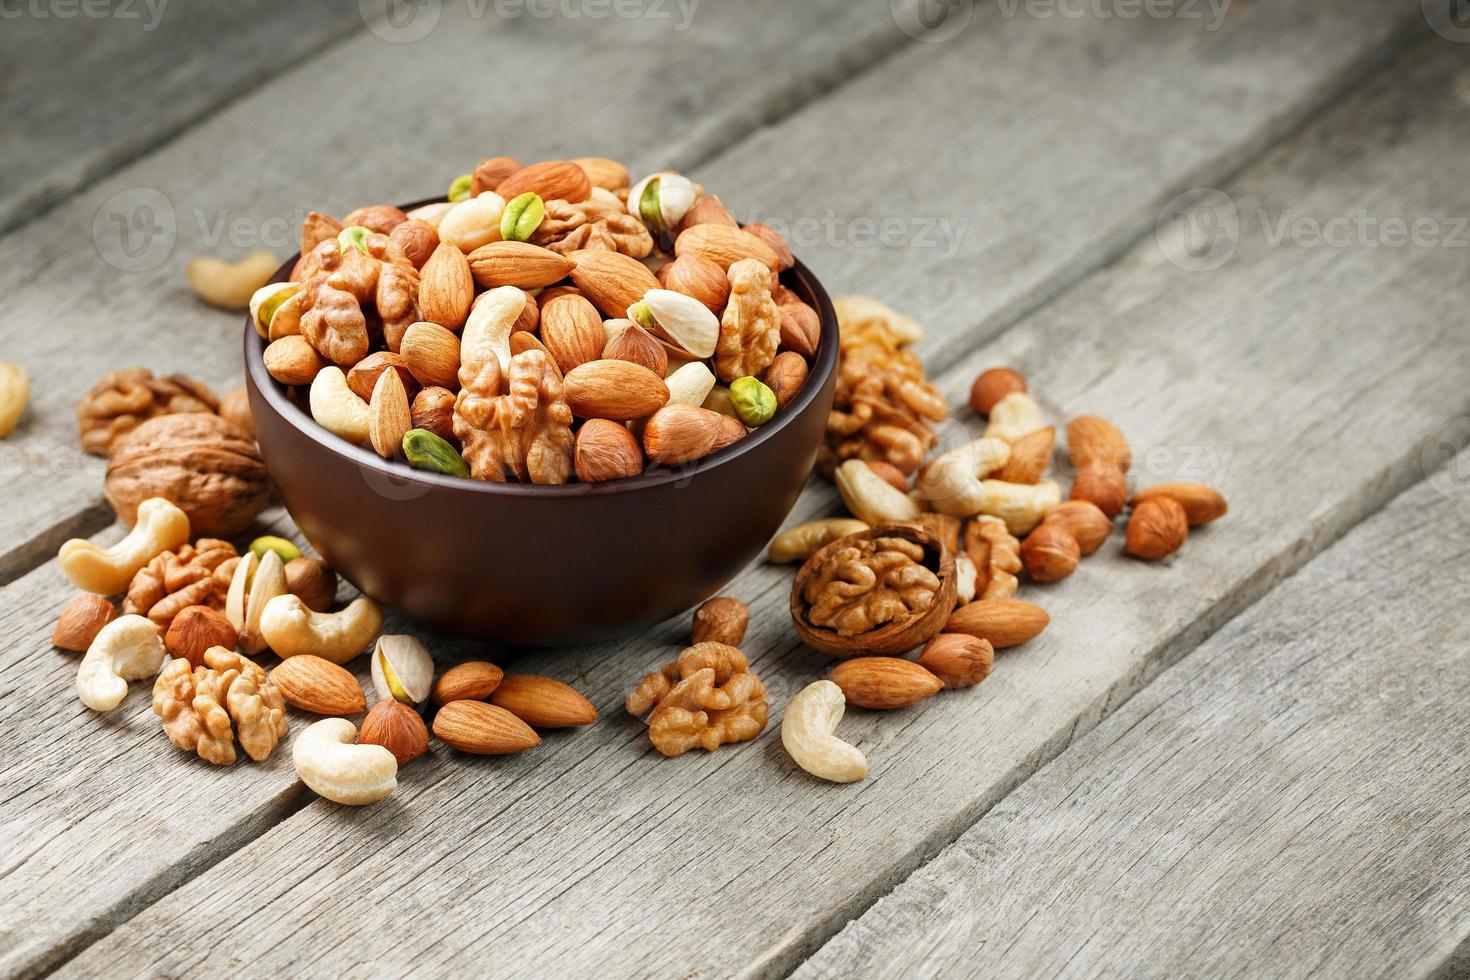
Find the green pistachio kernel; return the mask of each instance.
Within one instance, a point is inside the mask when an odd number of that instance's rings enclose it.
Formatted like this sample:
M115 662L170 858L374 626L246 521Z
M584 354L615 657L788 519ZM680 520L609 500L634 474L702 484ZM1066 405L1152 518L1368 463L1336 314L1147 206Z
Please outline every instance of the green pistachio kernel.
M511 200L505 207L501 221L501 235L503 241L527 241L540 225L545 215L545 206L540 196L534 192L526 192Z
M455 476L468 477L470 473L468 465L450 443L433 433L423 429L412 429L403 436L402 445L407 460L413 468Z
M643 190L638 203L640 217L649 228L654 231L661 231L663 226L659 192L660 184L660 178L656 176L648 181Z
M448 187L447 197L450 202L455 203L469 199L474 175L467 173L454 179Z
M773 390L752 375L736 379L730 386L729 393L739 419L752 428L768 422L774 415L777 407L776 397Z
M345 254L349 248L354 248L367 255L366 237L371 234L371 230L363 226L352 226L343 229L338 236L340 252Z
M259 537L252 541L248 550L259 559L263 559L267 552L275 552L284 564L301 557L301 551L293 542L278 536L269 535Z
M657 322L646 302L641 300L628 309L628 317L647 330L652 331L657 328Z

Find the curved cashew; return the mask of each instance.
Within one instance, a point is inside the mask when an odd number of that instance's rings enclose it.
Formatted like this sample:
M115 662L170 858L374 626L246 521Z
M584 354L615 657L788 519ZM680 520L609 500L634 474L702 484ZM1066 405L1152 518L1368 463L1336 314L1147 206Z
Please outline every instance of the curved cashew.
M487 291L476 300L471 309L461 335L460 351L461 363L459 377L462 385L469 385L492 356L497 357L503 376L508 374L511 355L509 338L526 302L526 294L519 288L512 286L500 286Z
M261 633L260 623L263 612L270 600L288 592L288 584L282 559L275 550L265 550L263 558L251 551L243 555L235 570L226 597L225 614L238 633L238 646L249 655L258 654L268 646Z
M4 438L13 431L25 409L29 399L30 389L29 379L23 368L16 364L0 363L0 438Z
M149 679L157 673L165 658L165 648L158 626L143 616L127 615L113 621L101 630L86 651L77 673L76 686L80 700L90 709L101 712L116 708L124 699L128 691L127 681Z
M870 526L861 520L845 518L830 518L803 523L793 527L776 536L768 547L767 558L771 563L784 564L806 559L830 542L845 536L867 530Z
M855 517L871 525L892 521L911 521L917 519L921 512L919 506L906 494L884 480L864 460L852 459L843 463L834 473L834 480L845 504Z
M421 220L433 227L437 232L443 218L456 206L455 202L444 201L425 205L407 212L407 218L411 220Z
M381 629L383 617L378 606L366 598L358 598L340 612L328 614L312 612L297 596L287 594L274 597L266 604L258 625L268 646L283 658L311 654L341 665L350 661L371 645Z
M1040 524L1046 512L1061 503L1060 487L1055 481L1045 480L1033 485L1012 483L987 479L982 482L978 513L997 517L1003 520L1011 534L1022 537Z
M312 724L296 737L293 749L293 762L298 775L307 786L320 796L334 802L350 805L370 804L391 795L396 788L397 761L388 749L376 744L355 744L357 728L344 718L328 718Z
M253 293L269 279L280 263L269 251L257 251L234 263L211 257L196 258L186 265L186 274L191 286L198 297L210 305L227 310L243 310L249 306Z
M506 203L502 197L492 191L486 191L475 197L457 202L443 214L437 225L437 231L441 242L447 242L467 253L501 238L500 225Z
M370 426L370 409L368 404L349 387L345 374L340 367L328 366L318 372L310 387L309 406L313 418L330 432L356 445L362 445L368 441Z
M830 680L820 680L807 686L792 699L783 716L781 731L783 744L787 751L802 769L819 778L838 783L850 783L864 779L868 772L868 763L861 750L832 734L844 714L846 699L840 687Z
M176 550L188 542L190 534L189 518L181 509L167 499L155 497L139 503L134 527L128 535L108 549L84 539L67 540L60 548L58 558L62 571L74 585L86 591L102 595L116 595L124 592L139 569L163 552Z
M982 478L1004 467L1010 456L1010 445L999 438L985 437L945 453L932 461L924 471L919 484L920 491L938 513L963 517L979 513L983 497Z
M986 437L1001 439L1008 443L1014 443L1017 439L1046 427L1046 422L1040 407L1031 396L1021 391L1014 391L1004 397L992 407L988 417L989 421L985 433Z
M666 377L665 383L669 391L669 399L667 404L703 405L716 383L716 378L703 361L692 361L682 365Z

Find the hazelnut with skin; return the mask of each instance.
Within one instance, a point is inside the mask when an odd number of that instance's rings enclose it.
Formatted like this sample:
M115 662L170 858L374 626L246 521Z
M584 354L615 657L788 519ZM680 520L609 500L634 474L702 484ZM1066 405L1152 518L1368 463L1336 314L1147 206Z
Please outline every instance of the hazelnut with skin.
M970 395L970 403L973 410L982 417L988 416L993 406L1006 396L1014 392L1027 392L1027 384L1025 378L1018 372L1010 368L994 368L981 373L973 383Z
M1081 553L1078 541L1066 527L1059 523L1044 523L1031 532L1021 544L1020 555L1030 577L1037 582L1054 582L1066 578L1076 569Z
M411 422L413 427L426 430L453 444L457 444L453 430L453 410L456 397L454 393L443 387L431 386L423 389L414 397L411 407Z
M1184 507L1172 498L1160 496L1142 500L1134 510L1128 523L1125 550L1130 555L1147 560L1159 560L1171 554L1181 547L1188 535L1188 521Z
M582 426L577 435L574 452L574 466L578 478L584 482L601 482L635 476L642 472L644 463L643 454L637 440L624 425L605 419L590 419Z
M330 609L335 599L337 588L337 574L319 558L299 557L286 564L285 571L288 592L296 596L313 612L325 612Z
M165 647L171 656L187 660L195 667L204 666L204 653L215 646L233 651L238 639L237 631L224 614L206 606L191 606L183 609L175 616L165 636Z

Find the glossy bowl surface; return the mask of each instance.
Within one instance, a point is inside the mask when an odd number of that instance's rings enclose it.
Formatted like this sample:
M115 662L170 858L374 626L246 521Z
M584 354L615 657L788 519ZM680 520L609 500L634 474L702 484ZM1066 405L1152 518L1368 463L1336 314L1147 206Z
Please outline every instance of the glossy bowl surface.
M528 646L554 646L602 640L639 631L713 595L762 550L794 505L814 465L833 397L838 347L837 322L828 296L814 276L799 262L781 280L819 313L822 337L805 386L777 417L736 444L678 469L658 467L634 478L606 483L541 486L475 481L416 471L330 435L263 368L263 341L247 318L244 343L247 387L260 449L287 508L305 536L332 567L369 596L440 631ZM272 281L287 279L296 259L293 255Z

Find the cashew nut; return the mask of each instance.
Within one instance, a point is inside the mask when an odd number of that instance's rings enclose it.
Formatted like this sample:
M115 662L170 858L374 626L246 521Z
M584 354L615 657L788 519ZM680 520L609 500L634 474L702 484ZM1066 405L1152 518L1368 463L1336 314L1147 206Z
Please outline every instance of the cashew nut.
M776 536L769 545L767 557L771 563L784 564L806 559L827 544L845 536L867 530L870 526L861 520L845 518L830 518L803 523L793 527Z
M983 495L981 479L1005 466L1010 456L1010 445L999 438L985 437L945 453L932 461L924 471L919 486L920 491L938 513L964 517L978 513Z
M467 253L492 242L500 240L500 223L506 203L502 197L492 191L486 191L473 198L458 202L441 217L436 228L441 242L447 242Z
M186 274L191 286L198 297L209 305L228 310L244 310L249 306L252 296L273 274L280 263L269 251L256 251L234 264L210 257L195 258L186 265Z
M411 220L421 220L433 227L437 232L444 216L456 206L454 202L443 201L425 205L407 212L407 218Z
M955 557L956 590L959 604L966 604L974 600L977 592L978 569L973 560L968 555L962 554Z
M273 598L266 604L259 623L261 632L268 646L283 658L311 654L341 665L350 661L372 644L381 629L383 618L378 606L366 598L358 598L338 613L313 613L296 595L284 594Z
M783 745L796 763L805 771L819 778L838 783L850 783L864 779L868 772L867 760L858 748L836 737L833 732L844 714L846 699L840 687L830 680L820 680L807 686L792 699L784 714L781 729Z
M526 302L526 294L515 286L499 286L479 296L472 307L462 332L460 347L461 366L459 376L462 385L469 385L492 356L497 357L502 373L508 373L511 355L509 338Z
M165 647L158 626L143 616L127 615L110 622L97 635L86 651L77 673L76 686L80 700L90 709L101 712L116 708L124 699L128 691L127 681L149 679L157 673L165 658Z
M1046 427L1046 422L1040 407L1032 397L1023 391L1014 391L1004 397L992 407L988 417L989 421L985 433L986 437L1000 439L1013 444L1017 439Z
M318 372L310 387L309 406L313 418L327 430L355 445L362 445L368 441L370 428L370 409L368 403L352 391L341 368L329 365Z
M682 365L666 377L665 383L669 391L668 404L702 405L716 384L716 378L703 361L692 361Z
M226 596L225 615L237 631L239 648L249 655L259 654L268 645L262 635L260 624L263 613L270 600L288 592L288 584L283 563L279 553L273 550L265 550L263 558L253 551L246 552L237 565Z
M364 805L386 798L396 790L397 760L388 749L376 744L355 744L358 729L345 718L328 718L313 723L294 739L293 762L298 775L309 788L323 798L346 805Z
M892 521L912 521L921 514L919 506L906 494L884 480L864 460L850 459L837 468L834 477L838 490L850 512L857 518L871 525Z
M1060 486L1053 480L1045 480L1033 485L1010 483L998 480L988 479L981 482L981 494L977 513L997 517L1003 520L1012 535L1023 536L1035 528L1043 519L1047 511L1061 502Z
M29 400L30 387L28 377L23 368L16 364L0 363L0 438L7 436L14 430Z
M144 499L138 506L134 527L128 535L108 549L84 539L67 540L60 548L58 558L62 571L74 585L86 591L102 595L116 595L124 592L137 572L151 560L166 551L176 550L188 542L190 534L189 518L181 509L165 498Z

